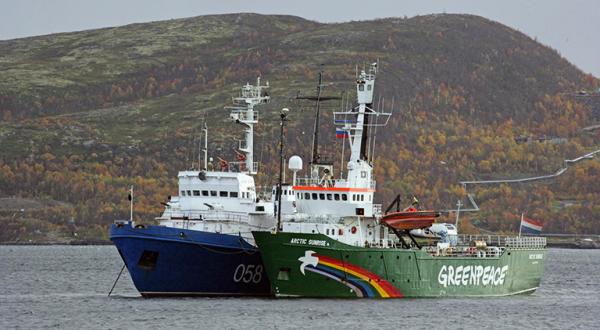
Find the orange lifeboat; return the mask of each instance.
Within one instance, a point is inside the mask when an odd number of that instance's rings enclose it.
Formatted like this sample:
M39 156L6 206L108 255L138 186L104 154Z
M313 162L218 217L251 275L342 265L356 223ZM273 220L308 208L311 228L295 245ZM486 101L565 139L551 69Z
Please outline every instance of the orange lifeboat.
M407 230L428 228L435 222L435 218L440 216L440 213L435 211L429 210L423 211L404 211L388 213L382 217L381 222L390 227L399 230Z

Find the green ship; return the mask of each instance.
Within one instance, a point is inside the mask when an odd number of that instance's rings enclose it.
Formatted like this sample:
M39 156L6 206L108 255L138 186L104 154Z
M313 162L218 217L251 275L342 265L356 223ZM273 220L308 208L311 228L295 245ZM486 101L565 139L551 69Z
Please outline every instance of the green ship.
M422 297L483 297L533 293L539 286L546 256L545 239L536 237L496 238L499 244L485 248L494 252L485 254L467 245L443 252L428 248L374 247L359 247L345 244L321 234L255 232L254 237L261 251L264 265L275 297L358 297L381 298Z
M347 111L334 113L334 120L337 125L336 134L348 141L350 154L345 173L334 179L332 163L320 162L315 144L309 177L296 179L296 172L302 169L302 160L296 155L289 160L289 167L294 173L293 184L284 186L281 181L275 191L279 220L275 230L252 232L259 248L272 291L276 297L371 298L432 297L488 297L533 293L539 286L547 253L545 237L516 237L459 235L453 225L434 223L438 213L410 208L401 211L398 206L395 212L382 212L381 205L373 203L375 183L372 177L372 154L376 144L368 139L372 127L385 126L391 113L373 110L373 93L377 67L375 62L368 71L363 70L357 78L357 105Z

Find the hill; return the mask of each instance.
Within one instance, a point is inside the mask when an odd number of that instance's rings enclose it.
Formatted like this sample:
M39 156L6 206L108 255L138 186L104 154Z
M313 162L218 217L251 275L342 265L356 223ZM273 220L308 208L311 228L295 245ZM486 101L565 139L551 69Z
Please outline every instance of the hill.
M259 76L271 83L272 104L262 108L257 150L263 165L258 184L269 186L276 171L277 110L284 106L291 107L288 154L309 155L311 107L291 100L298 92L311 93L320 64L324 64L328 93L339 93L351 89L356 66L379 59L381 67L376 90L389 107L393 98L396 111L387 129L377 132L376 175L379 183L377 199L390 202L396 192L418 195L428 207L449 208L465 194L459 180L552 173L562 165L562 159L576 157L598 145L599 137L580 130L599 121L588 103L570 96L574 91L598 88L598 79L582 73L553 50L512 29L480 17L468 15L435 15L328 24L309 21L298 17L249 14L230 14L198 17L4 41L0 41L0 116L0 196L61 201L14 217L11 208L0 208L0 241L45 240L49 233L63 233L66 240L75 231L67 219L75 219L76 231L105 238L106 227L113 219L127 216L126 188L133 183L138 191L137 218L149 221L161 211L160 201L177 191L174 176L179 169L189 168L196 157L197 138L204 122L210 122L210 154L232 159L237 137L223 108L240 85ZM473 191L483 211L469 217L464 230L474 230L470 222L498 231L515 231L521 211L546 221L549 232L599 232L600 190L596 187L600 166L596 160L582 164L556 181L530 185L488 187ZM332 105L323 115L324 152L339 162L339 141L333 140ZM560 143L546 142L517 143L516 136L561 137ZM576 201L565 206L564 200Z

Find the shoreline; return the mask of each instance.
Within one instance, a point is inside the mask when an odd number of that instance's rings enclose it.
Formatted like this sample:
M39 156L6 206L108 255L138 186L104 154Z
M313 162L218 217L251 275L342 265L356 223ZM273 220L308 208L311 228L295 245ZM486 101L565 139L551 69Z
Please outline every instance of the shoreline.
M109 241L93 240L95 241L84 241L62 242L0 242L0 246L102 246L113 245L113 243ZM588 245L584 245L576 243L548 243L546 248L567 249L585 249L589 250L600 249L600 244Z
M109 241L94 240L92 241L84 241L62 242L0 242L0 246L59 246L88 246L86 245L94 246L98 246L113 245L113 243Z

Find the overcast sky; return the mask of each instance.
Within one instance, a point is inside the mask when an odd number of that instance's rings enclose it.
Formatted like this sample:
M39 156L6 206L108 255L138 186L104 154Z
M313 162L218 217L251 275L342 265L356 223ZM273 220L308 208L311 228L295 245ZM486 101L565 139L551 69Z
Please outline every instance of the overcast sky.
M529 1L507 0L490 1L478 0L412 0L408 1L392 0L345 0L335 1L313 0L209 0L0 0L0 40L61 32L73 31L151 21L211 14L245 12L272 14L289 14L323 22L331 22L388 17L397 17L436 13L466 13L480 15L517 29L556 49L565 57L584 71L600 77L600 0L533 0Z

